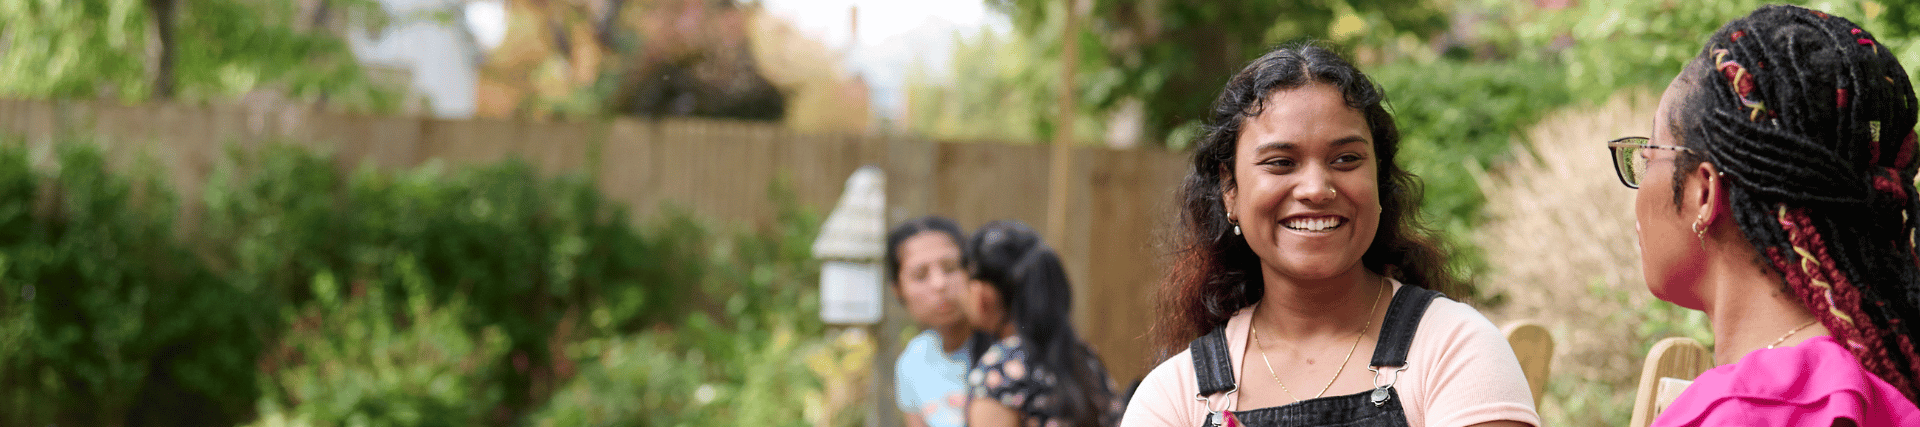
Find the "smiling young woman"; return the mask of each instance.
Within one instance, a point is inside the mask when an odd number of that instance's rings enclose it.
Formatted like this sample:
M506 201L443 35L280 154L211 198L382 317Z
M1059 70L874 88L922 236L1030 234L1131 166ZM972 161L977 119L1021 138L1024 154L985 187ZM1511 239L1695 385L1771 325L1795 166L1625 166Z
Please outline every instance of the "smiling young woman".
M1310 44L1278 49L1255 60L1231 79L1215 105L1207 133L1196 144L1192 167L1179 195L1182 211L1179 248L1163 288L1162 317L1154 332L1165 354L1175 353L1144 378L1121 422L1127 426L1198 425L1387 425L1408 426L1539 425L1539 419L1517 360L1495 327L1475 310L1440 294L1465 291L1465 284L1446 270L1446 256L1433 232L1419 223L1420 182L1395 162L1399 136L1379 88L1360 71L1329 50Z

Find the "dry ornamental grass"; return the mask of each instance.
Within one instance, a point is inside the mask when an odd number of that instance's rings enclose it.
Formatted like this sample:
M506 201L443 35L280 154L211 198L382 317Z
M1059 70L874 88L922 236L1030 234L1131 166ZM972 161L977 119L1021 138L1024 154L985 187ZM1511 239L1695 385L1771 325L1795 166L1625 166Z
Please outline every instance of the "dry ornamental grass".
M1633 192L1617 180L1604 142L1621 136L1649 135L1657 96L1642 92L1618 95L1602 106L1573 109L1549 115L1527 133L1516 149L1518 159L1481 177L1478 184L1486 195L1488 220L1474 232L1473 240L1485 250L1492 271L1479 281L1484 295L1505 294L1507 302L1487 313L1498 322L1529 318L1549 328L1557 342L1551 377L1540 410L1549 425L1623 425L1629 413L1639 368L1651 341L1675 334L1706 338L1704 316L1654 299L1645 289L1634 229Z

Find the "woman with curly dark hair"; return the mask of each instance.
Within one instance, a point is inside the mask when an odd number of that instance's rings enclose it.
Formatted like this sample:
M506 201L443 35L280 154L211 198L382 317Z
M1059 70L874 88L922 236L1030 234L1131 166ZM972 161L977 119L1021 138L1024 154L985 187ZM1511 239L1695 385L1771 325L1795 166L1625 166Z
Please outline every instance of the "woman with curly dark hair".
M1914 398L1920 394L1920 356L1914 346L1920 315L1920 264L1913 241L1920 218L1920 198L1914 190L1917 98L1908 76L1889 49L1849 20L1796 6L1766 6L1720 28L1662 95L1650 138L1623 138L1609 143L1621 182L1638 190L1635 203L1643 270L1650 291L1661 299L1706 312L1714 331L1716 368L1698 377L1657 419L1654 425L1815 425L1920 426Z
M1206 134L1196 144L1190 171L1179 193L1181 242L1163 288L1161 317L1154 334L1164 354L1179 352L1153 370L1141 384L1121 422L1126 426L1259 425L1394 425L1398 426L1539 425L1530 392L1513 352L1493 324L1470 307L1441 296L1465 291L1467 285L1450 272L1439 239L1419 222L1420 181L1395 163L1399 136L1380 89L1364 74L1332 51L1309 44L1272 50L1231 78L1214 107Z

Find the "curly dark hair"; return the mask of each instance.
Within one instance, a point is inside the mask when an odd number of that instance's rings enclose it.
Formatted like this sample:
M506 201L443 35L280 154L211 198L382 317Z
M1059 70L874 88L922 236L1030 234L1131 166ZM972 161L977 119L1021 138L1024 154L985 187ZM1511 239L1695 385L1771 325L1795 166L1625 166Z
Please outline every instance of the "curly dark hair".
M1215 103L1204 134L1196 141L1190 170L1176 196L1181 213L1174 237L1175 252L1159 298L1161 315L1153 330L1161 360L1184 349L1190 341L1224 324L1234 313L1260 300L1264 292L1258 257L1240 236L1232 235L1222 200L1222 189L1231 186L1237 142L1245 121L1258 115L1273 92L1317 84L1331 85L1342 93L1346 105L1361 112L1368 125L1376 155L1381 209L1380 229L1362 259L1365 268L1400 281L1458 297L1469 291L1469 284L1448 267L1449 251L1435 231L1425 225L1419 209L1423 195L1423 183L1396 162L1400 136L1380 87L1340 55L1314 42L1280 47L1259 57L1230 79Z
M1920 108L1907 73L1887 47L1847 19L1796 6L1765 6L1718 29L1679 79L1693 83L1669 118L1680 144L1691 148L1676 160L1675 193L1678 198L1685 173L1708 161L1728 176L1726 190L1734 223L1761 256L1760 267L1782 275L1783 287L1809 309L1837 340L1844 341L1866 369L1900 389L1912 401L1919 392L1914 324L1920 321L1920 261L1913 248L1914 229L1920 222L1920 200L1914 192L1916 108Z

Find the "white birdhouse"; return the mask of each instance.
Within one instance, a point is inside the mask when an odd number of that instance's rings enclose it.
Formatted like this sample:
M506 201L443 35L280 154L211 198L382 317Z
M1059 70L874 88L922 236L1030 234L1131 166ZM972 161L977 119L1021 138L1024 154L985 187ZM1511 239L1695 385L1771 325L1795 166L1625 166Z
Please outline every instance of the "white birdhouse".
M885 176L877 166L864 166L854 172L847 181L840 199L825 221L812 249L815 258L823 260L820 299L822 321L832 324L876 324L882 317L884 279L880 263L885 254Z

